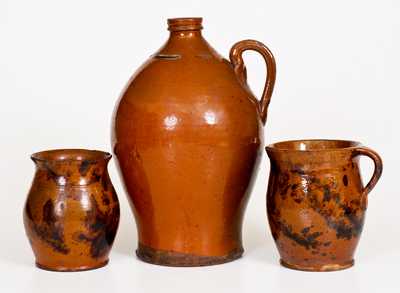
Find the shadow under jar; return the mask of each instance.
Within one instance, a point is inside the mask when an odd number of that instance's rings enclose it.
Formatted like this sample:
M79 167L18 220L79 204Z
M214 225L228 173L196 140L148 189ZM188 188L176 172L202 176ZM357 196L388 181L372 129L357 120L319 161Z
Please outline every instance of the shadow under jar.
M350 267L354 264L353 256L362 231L367 203L367 196L380 178L382 171L382 161L378 154L357 142L338 140L300 140L276 143L265 148L271 161L271 168L267 196L267 208L270 227L281 257L281 264L286 267L294 269L310 271L331 271L343 269ZM367 185L363 187L360 173L359 162L360 155L368 156L374 161L375 169L372 178Z
M109 177L107 169L108 162L111 158L110 154L105 152L79 149L66 149L64 150L54 150L35 153L31 157L36 165L36 170L32 185L27 198L24 210L24 223L26 232L36 258L36 265L42 269L58 271L78 271L98 268L107 264L110 251L118 228L120 212L118 199Z

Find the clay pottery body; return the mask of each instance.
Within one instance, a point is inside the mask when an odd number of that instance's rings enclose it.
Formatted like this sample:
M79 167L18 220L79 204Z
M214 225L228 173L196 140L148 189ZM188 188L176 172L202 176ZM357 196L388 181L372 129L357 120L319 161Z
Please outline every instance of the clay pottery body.
M112 155L105 152L76 149L68 150L55 150L36 153L31 156L36 165L36 172L26 202L24 210L24 226L35 256L37 266L44 269L58 271L76 271L92 269L104 266L108 261L108 256L115 237L119 221L119 203L107 171L107 165Z
M270 145L266 149L271 162L271 168L267 196L267 208L270 227L281 257L281 264L289 268L310 271L328 271L344 269L354 265L353 256L362 231L367 203L368 194L376 184L382 173L382 162L378 154L356 142L336 140L300 140L283 142ZM363 187L359 166L359 158L362 154L374 160L375 168L373 176L367 185Z
M137 223L139 243L136 255L144 261L156 264L175 266L196 266L218 264L239 258L243 252L241 236L242 220L263 143L263 125L266 121L267 111L275 79L275 63L271 52L259 42L248 40L234 44L230 54L231 63L217 54L201 35L202 23L201 18L169 19L170 37L164 46L157 52L134 74L118 102L114 113L112 145ZM263 56L267 64L267 80L260 103L253 95L246 82L245 69L241 54L246 50L255 50Z

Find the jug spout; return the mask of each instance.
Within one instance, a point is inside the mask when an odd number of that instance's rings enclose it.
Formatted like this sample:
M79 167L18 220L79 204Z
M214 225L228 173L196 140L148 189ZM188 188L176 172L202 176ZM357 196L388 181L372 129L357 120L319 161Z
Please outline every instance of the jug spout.
M200 32L203 27L202 26L202 18L198 17L189 17L187 18L174 18L168 19L168 30L172 32L177 32L194 31L198 31Z
M212 58L221 59L221 58L202 36L202 18L198 17L192 17L190 18L176 18L168 19L168 29L170 32L169 38L163 47L156 53L154 57L165 61L168 60L172 61L181 59L184 55L188 58L196 57L205 58Z

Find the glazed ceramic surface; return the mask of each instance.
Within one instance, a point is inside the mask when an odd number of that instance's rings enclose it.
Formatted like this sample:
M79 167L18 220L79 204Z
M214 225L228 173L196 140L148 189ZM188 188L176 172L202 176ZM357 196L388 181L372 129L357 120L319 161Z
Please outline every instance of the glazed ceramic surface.
M271 164L271 168L267 196L267 208L270 227L281 257L281 263L289 268L313 271L326 271L343 269L353 265L353 255L360 237L363 227L368 194L376 184L382 173L382 162L378 154L356 142L335 140L303 140L277 143L266 148ZM364 188L360 177L359 158L362 154L369 157L375 162L375 170L372 178Z
M241 229L243 216L263 142L263 125L266 121L267 111L275 80L275 63L271 52L260 42L249 40L240 42L233 46L230 56L231 62L221 57L206 41L201 34L202 22L200 18L169 19L170 37L164 46L157 52L134 74L119 100L114 114L112 144L136 220L139 238L138 258L151 263L176 266L193 266L217 264L239 258L242 253ZM246 82L245 69L241 55L246 50L255 50L263 56L267 64L267 74L266 85L260 103L253 95Z
M68 150L53 150L33 154L31 158L36 163L36 171L31 188L28 195L24 210L24 221L26 232L36 258L37 266L44 269L59 271L75 271L92 269L104 266L108 261L108 256L116 234L120 215L118 199L107 172L107 165L111 155L105 152L74 149Z

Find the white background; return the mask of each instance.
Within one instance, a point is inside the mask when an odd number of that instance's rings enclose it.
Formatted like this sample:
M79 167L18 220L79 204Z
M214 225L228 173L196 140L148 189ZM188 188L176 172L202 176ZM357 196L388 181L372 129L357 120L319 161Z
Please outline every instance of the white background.
M400 4L397 0L355 1L270 1L173 1L108 1L0 0L0 147L1 153L0 178L0 292L166 292L347 292L400 292L399 273L400 252L399 135ZM217 51L227 57L231 45L241 39L254 38L267 44L275 55L277 64L277 81L271 104L266 129L266 143L299 138L336 138L358 140L379 152L384 160L384 172L381 180L370 195L368 213L364 231L357 251L355 267L344 271L328 273L309 273L289 270L279 266L277 252L266 222L265 200L269 163L264 154L246 215L243 235L246 253L242 259L228 264L201 268L172 268L155 266L138 261L134 255L137 240L135 224L113 161L109 169L120 199L122 218L109 265L99 270L77 273L58 273L43 271L34 267L31 249L25 235L22 222L22 209L34 172L34 166L28 157L33 152L55 148L91 148L110 151L110 122L114 103L134 70L162 45L168 36L166 18L183 16L204 16L204 36ZM254 53L246 53L245 60L248 68L249 82L257 95L261 92L266 71L262 58ZM365 159L362 163L366 183L372 171L372 163Z

